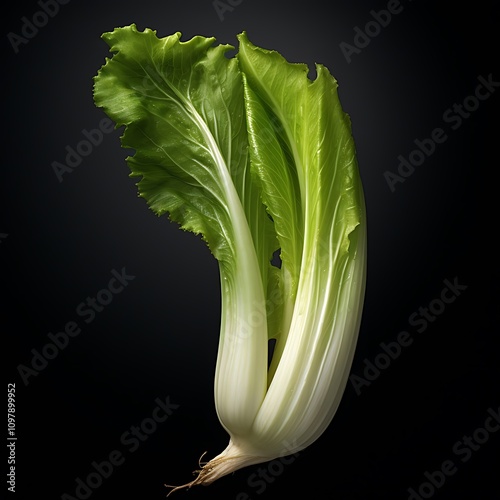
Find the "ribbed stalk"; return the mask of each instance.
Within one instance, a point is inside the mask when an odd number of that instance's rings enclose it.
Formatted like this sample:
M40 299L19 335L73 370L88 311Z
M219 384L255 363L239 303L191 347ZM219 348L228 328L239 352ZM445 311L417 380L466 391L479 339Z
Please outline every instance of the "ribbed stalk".
M264 290L258 263L249 229L241 208L241 214L236 215L243 218L241 224L236 224L235 264L227 271L224 265L220 266L222 304L221 327L214 387L216 410L221 423L227 431L235 435L245 435L249 430L265 396L267 385L267 358L268 340ZM240 204L235 202L233 206L240 208Z

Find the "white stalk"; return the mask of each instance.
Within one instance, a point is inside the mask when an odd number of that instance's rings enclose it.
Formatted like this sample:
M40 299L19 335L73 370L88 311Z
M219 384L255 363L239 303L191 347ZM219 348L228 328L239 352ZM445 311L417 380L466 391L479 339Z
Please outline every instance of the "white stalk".
M221 328L215 377L215 401L217 413L221 423L228 432L237 435L245 435L249 430L265 395L267 384L267 322L263 286L251 239L248 247L239 251L235 269L228 272L221 268L222 307ZM245 259L240 258L244 255Z
M235 260L230 264L220 261L221 295L222 299L220 336L214 386L215 405L219 419L224 428L238 434L247 433L263 400L267 386L267 319L265 305L265 295L258 261L250 230L241 201L234 185L225 160L214 137L205 122L192 105L187 103L192 115L203 135L217 167L217 172L224 195L225 205L234 229L233 234L227 237Z
M365 227L356 228L356 257L344 265L341 290L332 286L332 279L328 280L320 291L314 287L326 281L321 276L325 267L315 263L300 283L293 318L285 347L267 394L252 427L252 442L279 451L283 449L283 443L293 443L288 452L293 453L308 446L319 437L331 421L337 409L344 391L353 357L358 335L365 282Z
M339 281L332 275L325 280L324 259L315 259L318 248L310 255L309 266L302 274L289 333L273 378L262 403L251 426L246 433L235 432L229 427L230 441L226 449L199 469L196 479L185 485L173 489L169 494L178 489L199 484L208 484L241 468L295 453L307 447L322 434L331 421L338 407L345 388L355 349L359 329L365 285L366 247L366 227L362 224L351 233L351 245L355 248L349 259L345 259L344 266L339 266L342 277ZM243 403L245 397L243 393L233 401L235 407ZM233 365L232 377L238 377L240 371ZM333 286L334 282L343 284L339 287ZM319 283L324 285L318 290ZM230 381L224 378L224 384Z

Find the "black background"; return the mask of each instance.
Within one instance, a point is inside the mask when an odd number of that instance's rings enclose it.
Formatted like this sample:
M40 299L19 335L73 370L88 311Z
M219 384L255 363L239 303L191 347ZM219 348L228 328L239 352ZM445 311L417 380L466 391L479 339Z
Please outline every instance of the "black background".
M2 331L8 340L4 352L8 383L16 383L16 492L13 498L60 498L64 493L75 496L76 478L84 478L116 449L126 458L89 498L163 498L168 491L162 484L188 482L202 452L214 457L226 446L227 436L219 424L213 402L213 380L219 328L220 300L217 264L199 238L179 230L166 217L156 218L138 196L119 144L120 131L109 132L75 170L58 180L51 163L65 162L66 146L74 147L84 138L82 131L96 128L105 115L92 104L92 78L109 54L100 33L135 22L139 29L154 28L161 37L181 30L184 40L198 34L217 37L218 42L236 44L236 34L245 30L254 44L281 52L290 62L324 63L339 81L342 105L351 116L367 203L369 240L367 292L359 342L351 373L362 376L367 360L373 362L381 350L380 343L394 341L400 331L407 331L414 341L358 395L350 382L336 416L324 435L288 465L263 466L272 481L254 482L259 466L244 469L209 486L176 493L179 498L253 498L282 498L289 494L338 499L405 499L426 480L423 472L436 470L451 458L458 468L432 496L445 499L499 499L500 432L494 433L464 464L452 446L484 425L489 409L497 410L500 402L496 317L498 245L491 239L497 230L493 188L498 164L498 89L454 130L443 118L445 111L474 93L479 75L499 82L497 2L454 3L452 9L424 1L402 2L403 10L348 62L339 44L354 44L355 27L362 29L387 2L300 2L243 0L220 16L210 0L144 1L69 2L15 53L7 33L21 34L24 16L31 20L40 7L36 2L15 2L3 13L4 113L0 227L0 257L2 292ZM398 155L408 156L416 147L413 140L428 138L436 127L444 128L448 138L391 193L383 172L397 172ZM47 334L60 332L68 321L78 321L82 333L24 385L18 366L31 366L32 349L40 351L48 342ZM136 277L87 325L75 307L108 285L113 268ZM152 415L156 397L180 405L134 452L120 436ZM411 314L441 296L445 278L468 287L420 332L408 322Z

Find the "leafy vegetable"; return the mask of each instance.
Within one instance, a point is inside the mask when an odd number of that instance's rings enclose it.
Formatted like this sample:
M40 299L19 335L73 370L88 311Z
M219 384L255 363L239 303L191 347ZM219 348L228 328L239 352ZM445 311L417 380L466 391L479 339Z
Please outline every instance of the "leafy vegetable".
M140 33L134 24L102 35L114 54L99 71L94 86L94 101L120 126L125 126L121 146L136 150L127 160L133 176L139 176L139 193L158 216L166 213L184 229L202 236L219 263L222 295L221 328L215 378L215 401L219 419L231 438L226 449L201 468L196 479L184 486L207 484L235 470L304 449L323 433L337 410L349 373L360 325L366 273L366 222L364 201L349 118L343 111L337 94L337 82L323 65L316 65L317 78L311 82L306 64L289 64L280 54L254 46L242 32L237 57L227 58L228 45L215 45L215 39L198 36L183 43L180 33L159 39L151 29ZM275 251L280 250L281 268L270 264ZM277 340L268 368L269 339Z

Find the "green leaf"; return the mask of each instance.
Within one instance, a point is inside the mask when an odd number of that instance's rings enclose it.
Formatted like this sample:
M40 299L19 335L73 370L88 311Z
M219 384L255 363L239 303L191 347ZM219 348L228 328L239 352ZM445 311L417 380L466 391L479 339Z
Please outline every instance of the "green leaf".
M142 177L138 184L139 192L154 212L160 215L166 212L186 230L201 234L217 259L226 263L234 259L234 220L231 216L236 204L242 204L250 222L257 228L254 232L256 246L267 250L270 256L276 247L272 226L248 173L248 150L241 77L236 61L224 55L232 47L228 45L214 46L215 39L197 36L186 42L181 42L179 33L160 39L149 28L140 33L134 24L103 35L114 55L99 72L95 80L94 96L96 105L102 107L118 126L126 125L122 140L123 147L135 149L135 154L127 159L133 176Z
M294 317L307 319L308 324L303 326L311 335L310 345L316 348L331 341L331 334L344 319L341 305L348 297L347 291L352 285L353 264L364 269L364 236L359 237L359 231L364 235L365 215L364 201L349 117L342 109L338 96L336 81L324 66L316 65L317 77L313 82L307 77L308 67L304 64L290 64L279 53L256 47L243 32L238 38L240 43L238 57L240 67L245 77L245 92L252 166L261 181L262 197L275 224L282 255L285 308L282 333L277 342L269 377L272 379L280 361ZM364 285L358 284L354 298L363 295ZM311 348L309 356L321 356L321 350L315 351Z
M136 153L127 159L132 175L142 178L138 183L139 193L157 215L166 213L184 229L202 235L220 265L222 300L221 334L216 372L216 401L218 414L223 424L243 432L251 423L264 396L267 382L267 324L265 296L272 253L278 246L273 226L260 197L260 192L249 170L247 133L242 80L237 60L225 57L230 45L214 45L215 39L198 36L182 43L180 33L159 39L153 30L138 31L134 24L102 35L114 54L101 69L95 79L94 100L119 126L125 125L121 146L134 149ZM231 403L243 389L247 393L244 404L236 406ZM240 366L238 373L234 374L234 366Z

